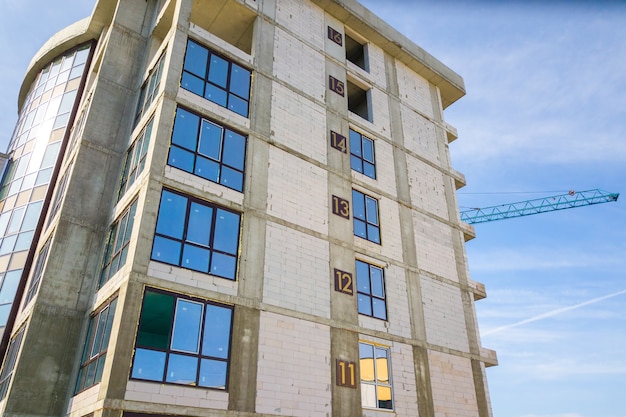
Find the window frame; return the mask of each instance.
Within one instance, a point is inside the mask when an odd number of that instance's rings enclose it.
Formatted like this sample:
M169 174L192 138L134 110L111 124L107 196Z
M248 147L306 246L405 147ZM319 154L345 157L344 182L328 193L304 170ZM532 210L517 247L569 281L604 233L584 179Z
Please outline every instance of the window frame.
M125 155L124 162L119 185L117 200L119 202L126 192L134 183L139 176L144 170L149 146L153 128L154 114L143 128L129 147Z
M351 128L349 129L350 145L350 157L351 169L373 179L377 179L376 170L375 145L374 140ZM364 143L371 143L371 161L366 154L366 149ZM371 169L367 169L367 167L371 167Z
M182 106L177 106L175 119L170 142L167 164L171 166L212 182L243 193L244 187L248 136ZM197 118L195 129L195 150L190 148L181 143L174 143L177 136L177 128L182 111ZM201 151L203 144L202 138L205 124L209 124L221 129L218 156L212 156ZM229 144L236 146L232 139L238 137L243 141L243 151L240 160L240 166L236 166L232 163L225 161L227 152L231 150ZM211 174L201 175L199 165L200 163L217 165L217 172L215 180ZM181 156L190 154L189 158L194 158L191 162L191 168L185 166L185 161L175 162L175 152L179 152ZM229 176L224 175L225 171L240 175L240 182L230 184L228 180ZM189 125L184 125L180 129L185 133Z
M360 373L361 395L361 403L363 408L381 410L393 411L395 403L393 396L392 371L391 360L391 351L390 347L371 342L359 340L359 363ZM386 351L386 367L387 383L380 379L378 355L376 360L362 356L362 347L366 346L371 347L373 355L377 355L378 351ZM373 380L370 381L364 380L365 374L364 370L365 366L363 360L372 359ZM389 407L381 407L379 396L380 389L388 389L390 397L389 402ZM366 405L366 395L370 392L364 388L368 386L373 387L375 395L374 399L376 406Z
M181 74L180 87L190 92L206 99L218 105L247 118L249 117L252 80L252 70L229 57L219 53L204 45L199 41L188 37L185 52L185 56L183 62L183 68ZM190 42L206 51L206 60L203 64L204 68L204 74L193 72L189 69L193 64L187 65L187 60L190 48ZM240 94L234 91L232 83L233 65L241 69L246 71L248 77L247 90L247 97ZM224 87L211 79L211 61L213 56L227 63L227 71L225 85ZM212 99L209 94L207 98L207 86L215 88L225 94L225 105L216 99ZM235 109L231 99L234 95L235 103L239 100L246 103L246 112L241 112ZM203 87L197 89L189 85L190 81L201 82ZM200 95L199 90L202 91Z
M181 193L168 188L162 188L150 259L159 262L190 270L208 274L221 278L232 280L236 280L238 269L241 229L242 213L193 196ZM218 227L217 216L221 211L236 216L238 222L235 239L230 238L225 246L235 246L229 251L216 248L216 231ZM186 199L184 216L181 223L179 219L165 221L162 225L180 228L167 234L159 230L161 215L167 215L164 204L165 192ZM197 242L198 228L189 227L191 210L194 204L210 211L211 220L208 230L208 236L201 236L207 239L207 243ZM207 269L184 266L185 249L192 251L199 251L203 254L207 253ZM178 244L178 254L176 263L154 255L157 248L157 239L164 242L159 245ZM230 266L232 274L215 273L215 267L221 266L220 259L224 261L232 260L235 264ZM161 246L172 251L172 247ZM221 240L218 246L223 246ZM181 215L182 212L173 214ZM216 261L215 255L219 255ZM197 255L196 259L201 258Z
M23 310L37 294L40 281L43 274L43 271L46 264L52 239L51 236L45 243L39 252L37 258L25 296L23 306Z
M355 236L362 238L378 245L382 245L382 241L380 221L380 213L379 200L367 194L355 189L352 189L353 223L353 232ZM372 216L370 216L371 205L368 205L368 201L375 205L375 221L372 221ZM363 215L357 214L357 198L363 209ZM364 226L364 233L357 232Z
M2 367L0 371L0 401L5 398L10 384L20 351L25 329L23 326L10 340Z
M166 52L164 50L146 77L140 88L139 96L133 126L137 126L143 115L144 115L156 96L160 87L163 71Z
M134 351L130 373L130 379L178 386L182 385L191 386L198 388L215 390L227 392L229 387L229 374L232 349L232 337L234 322L235 310L234 306L220 303L188 295L171 292L147 286L144 291L134 347ZM169 315L163 317L161 325L168 325L167 340L167 347L158 347L139 340L142 336L142 327L145 321L146 296L149 293L163 296L172 297L171 310L161 312ZM202 306L201 315L197 330L197 346L195 352L174 347L177 324L188 325L189 321L177 321L179 301L183 301L192 304L198 304ZM206 336L208 317L208 306L223 309L222 312L229 311L230 317L227 339L222 341L228 343L228 348L222 357L203 353L205 342L210 342ZM195 383L168 381L168 373L170 369L171 359L173 355L180 357L197 358L195 373ZM138 350L164 353L160 379L138 377L135 372L143 372L141 368L137 371ZM203 360L215 362L225 363L224 380L223 387L200 385ZM154 319L149 323L154 324Z
M75 395L101 382L102 372L106 359L111 333L112 324L115 316L118 298L116 296L104 304L90 316L80 361L79 369L76 380L74 391ZM102 318L103 314L106 314L103 323ZM94 353L95 347L98 350ZM97 341L98 346L94 345ZM90 369L91 365L95 367ZM94 372L90 375L92 369ZM89 382L86 378L90 378Z
M98 288L102 288L110 279L114 275L125 265L126 259L130 245L138 203L137 196L127 207L121 215L114 221L109 229L106 242ZM120 224L124 227L120 228Z
M358 314L385 321L388 321L387 298L384 268L366 261L360 259L356 259L355 264L357 295L357 304ZM375 294L375 285L372 273L373 269L380 272L380 291L382 295ZM359 264L364 265L367 269L367 277L363 277L359 272L360 271ZM363 297L363 303L368 302L369 313L362 311L362 297ZM380 314L380 309L376 307L376 301L382 304L382 317ZM363 280L367 280L367 286L362 286Z

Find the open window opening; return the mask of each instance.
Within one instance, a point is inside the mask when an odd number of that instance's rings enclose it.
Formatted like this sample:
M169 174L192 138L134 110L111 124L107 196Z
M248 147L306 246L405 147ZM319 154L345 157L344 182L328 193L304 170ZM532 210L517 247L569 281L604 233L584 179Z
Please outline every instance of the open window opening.
M349 81L347 82L348 104L349 111L372 123L371 99L369 90L366 90Z
M362 69L369 72L368 62L367 57L367 50L366 45L359 42L352 37L346 34L345 39L346 59Z

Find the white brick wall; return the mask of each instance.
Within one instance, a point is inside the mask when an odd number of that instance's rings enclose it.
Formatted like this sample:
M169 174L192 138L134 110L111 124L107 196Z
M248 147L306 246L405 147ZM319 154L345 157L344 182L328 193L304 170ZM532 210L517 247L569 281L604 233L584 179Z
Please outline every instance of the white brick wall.
M302 34L315 48L323 49L326 33L324 25L324 12L318 7L311 2L307 1L281 0L276 0L276 20L279 25L282 25L295 34Z
M148 265L148 276L189 286L195 288L199 288L217 292L234 296L237 295L238 285L237 281L214 276L209 274L190 270L159 262L154 261L150 261Z
M161 404L167 404L225 410L228 408L228 393L224 391L174 385L136 381L130 381L128 382L124 400L138 401Z
M449 226L445 224L417 212L413 212L413 218L417 251L418 262L418 266L422 269L451 280L458 281L458 277L454 252L452 241L452 232Z
M317 100L323 101L325 96L325 59L323 55L306 44L283 30L277 27L275 36L274 59L274 74L277 78L286 82Z
M402 123L405 147L409 150L439 165L440 163L435 127L433 123L416 112L412 110L405 105L401 104Z
M377 132L386 137L390 137L390 122L389 103L387 94L383 91L377 88L372 88L370 92L373 115L373 124L375 127Z
M394 408L397 417L414 417L417 413L417 392L413 354L411 346L399 343L394 343L391 352L392 377L393 385Z
M299 95L278 83L273 83L272 92L272 100L271 135L274 140L302 154L325 164L327 152L326 111L323 107Z
M469 359L433 351L429 351L429 359L431 382L434 402L435 416L440 417L454 416L457 417L474 417L479 415L472 372L471 363Z
M321 316L326 318L330 318L330 286L329 249L328 242L289 228L270 222L267 226L263 298L264 302L270 304L310 314Z
M374 83L384 90L387 86L386 72L385 68L384 51L380 48L372 43L368 43L367 48L369 67L369 72Z
M67 412L70 416L83 416L94 410L97 406L98 398L100 391L100 383L93 386L72 397L69 402Z
M297 417L327 417L331 415L331 385L330 330L328 326L313 323L268 312L261 312L260 325L256 412Z
M327 172L320 168L275 147L271 147L269 153L268 195L267 208L268 214L313 230L323 234L328 234L328 211Z
M165 177L176 181L191 187L198 191L196 194L206 201L208 197L206 194L217 196L223 198L241 205L243 202L243 193L237 191L181 170L170 166L165 166L164 173Z
M414 157L407 155L407 167L408 171L411 200L413 205L445 219L449 218L445 195L444 178L443 174L439 171Z
M463 351L469 351L467 333L464 316L463 305L459 288L446 284L428 277L422 276L420 280L422 288L422 299L424 306L424 319L426 327L427 339L429 343Z
M399 88L399 95L402 102L406 103L411 107L415 109L429 117L433 117L433 111L430 90L428 81L411 70L401 62L396 61L397 73Z

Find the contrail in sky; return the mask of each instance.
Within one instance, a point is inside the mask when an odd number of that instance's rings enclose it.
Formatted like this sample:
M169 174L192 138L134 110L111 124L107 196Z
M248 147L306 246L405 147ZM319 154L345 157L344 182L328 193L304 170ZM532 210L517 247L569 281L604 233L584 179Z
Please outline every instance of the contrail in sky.
M603 296L591 299L575 305L556 309L521 321L489 330L480 334L484 336L492 334L533 322L547 318L591 304L595 303L626 293L626 289L621 291Z

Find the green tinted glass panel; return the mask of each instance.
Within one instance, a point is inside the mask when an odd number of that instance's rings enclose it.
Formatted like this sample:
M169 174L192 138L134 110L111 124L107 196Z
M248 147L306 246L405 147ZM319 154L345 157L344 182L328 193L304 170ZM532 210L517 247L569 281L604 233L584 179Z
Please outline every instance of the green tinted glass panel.
M145 295L140 324L137 339L137 346L156 348L159 349L167 349L169 346L171 324L174 308L174 297L169 295L150 291L147 291Z

